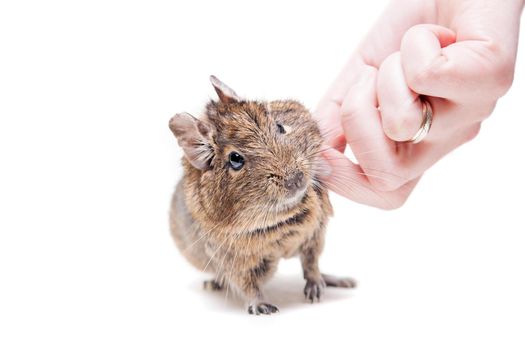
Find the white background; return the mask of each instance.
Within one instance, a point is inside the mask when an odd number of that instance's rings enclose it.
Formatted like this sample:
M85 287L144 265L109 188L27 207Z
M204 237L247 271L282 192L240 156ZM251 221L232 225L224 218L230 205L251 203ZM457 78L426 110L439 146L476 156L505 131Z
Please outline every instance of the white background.
M352 203L332 195L336 215L330 223L322 266L325 272L356 277L360 284L356 291L328 290L323 303L311 305L303 302L301 268L296 260L285 261L266 290L282 311L273 317L249 317L240 302L201 290L201 283L206 276L187 264L174 247L168 231L167 217L170 195L180 175L180 151L166 124L175 112L186 111L197 114L213 92L207 76L214 73L244 96L254 98L296 98L313 108L350 53L384 7L386 1L325 1L315 4L269 1L260 4L224 1L159 2L73 1L13 1L0 4L0 349L108 349L267 348L438 349L525 349L525 247L523 150L525 74L521 49L513 89L504 97L476 140L454 152L428 171L405 206L390 213Z

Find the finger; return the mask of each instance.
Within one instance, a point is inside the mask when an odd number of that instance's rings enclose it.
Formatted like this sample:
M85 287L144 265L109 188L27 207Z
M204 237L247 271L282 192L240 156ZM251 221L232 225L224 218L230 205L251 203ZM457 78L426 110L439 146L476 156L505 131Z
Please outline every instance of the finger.
M439 82L439 86L431 86L430 81L434 81L438 79L438 74L443 74L447 68L450 69L450 63L449 58L443 54L442 48L443 48L455 42L455 33L449 29L438 25L422 24L414 26L407 31L404 36L401 43L401 53L402 67L410 88L419 93L429 95L446 98L451 97L452 93L445 90L443 82ZM450 82L447 83L448 87L450 88ZM445 79L442 75L440 78ZM450 79L449 75L446 79Z
M376 80L377 72L374 67L364 66L357 82L350 87L341 107L341 122L346 139L367 179L375 190L386 191L394 191L422 175L424 171L451 150L456 141L449 139L450 135L456 132L458 122L454 124L457 108L455 104L443 99L431 98L430 101L434 110L436 129L432 128L426 139L420 144L416 145L409 143L398 143L390 139L384 134L380 115L377 108L376 87ZM450 129L446 130L448 125Z
M422 107L419 95L408 88L405 78L401 62L401 54L397 52L387 57L379 69L377 81L377 93L380 109L383 130L388 137L395 141L408 141L415 135L421 126L422 120Z
M320 105L316 111L311 115L317 123L322 137L324 146L334 148L341 152L344 152L346 145L346 141L342 129L340 119L340 104L332 101L326 101Z
M410 89L420 94L445 98L455 101L470 102L488 97L499 97L502 89L506 89L512 79L512 72L505 72L506 64L496 45L488 39L468 40L455 43L455 34L449 29L435 25L422 24L412 27L405 34L401 43L401 59L406 81Z
M355 83L363 67L369 65L379 67L381 63L389 54L398 50L404 33L412 26L421 21L421 13L433 14L434 6L429 3L415 0L405 0L404 11L398 11L399 3L391 2L384 11L359 46L356 52L347 62L318 105L313 115L318 122L327 144L341 149L341 140L342 131L340 125L340 108L349 88Z
M358 75L364 64L355 58L351 58L347 63L344 68L323 97L319 103L313 115L319 126L326 144L343 152L346 143L343 133L340 115L342 102L347 93L348 89L355 83Z
M327 177L322 179L329 189L347 198L360 203L384 209L394 209L402 206L421 177L419 176L405 183L394 191L381 191L371 184L370 179L370 175L365 173L360 166L352 162L341 153L333 149L328 149L323 152L323 156L325 160L329 165L331 171ZM430 143L422 144L421 147L407 147L405 151L410 152L413 161L412 166L421 173L426 169L431 166L449 152L462 144L471 140L479 133L480 127L480 123L476 123L470 126L449 134L448 139L444 140L444 148L441 143L434 144Z
M383 209L395 209L402 206L417 183L419 178L411 181L405 184L397 190L392 192L379 191L370 183L360 167L352 162L341 153L333 149L328 149L323 154L323 156L330 166L332 170L329 177L322 179L329 189L344 197L359 203L376 207Z
M420 96L411 90L407 85L403 72L400 52L391 55L387 58L379 69L377 81L377 92L383 129L385 133L390 139L401 142L411 140L419 129L423 120L423 114ZM471 115L474 110L479 118L480 113L483 117L488 116L494 107L494 102L477 101L475 106L462 105L440 98L425 96L426 100L430 103L434 116L430 133L426 137L424 142L439 140L445 137L453 131L471 124L475 117ZM459 114L463 118L457 118ZM406 148L406 144L400 147Z
M437 162L444 156L461 145L473 139L478 133L480 129L480 123L478 122L460 128L451 129L447 133L443 133L439 139L434 141L429 141L425 140L419 144L416 145L408 143L400 150L399 155L406 163L414 174L422 174Z
M394 52L398 51L404 34L412 26L422 22L430 22L434 20L436 6L431 1L409 0L402 0L400 1L391 1L381 15L359 46L358 51L362 57L364 62L375 67L379 67L385 58Z
M359 81L350 88L341 107L341 122L346 139L356 158L371 184L379 190L390 191L397 189L409 180L406 167L399 162L396 143L388 138L383 131L380 116L377 107L377 100L375 91L377 71L372 67L368 67L363 70Z
M345 144L344 138L339 116L340 110L340 105L332 100L323 100L312 115L317 122L318 125L325 144L343 152Z

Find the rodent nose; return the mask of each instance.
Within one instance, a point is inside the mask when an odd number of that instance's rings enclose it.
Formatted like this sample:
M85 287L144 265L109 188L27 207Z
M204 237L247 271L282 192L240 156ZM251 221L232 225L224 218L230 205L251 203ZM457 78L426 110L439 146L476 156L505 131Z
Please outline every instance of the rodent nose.
M298 172L297 172L286 180L284 185L286 189L292 193L292 194L296 192L300 189L304 189L305 186L304 173L300 171Z

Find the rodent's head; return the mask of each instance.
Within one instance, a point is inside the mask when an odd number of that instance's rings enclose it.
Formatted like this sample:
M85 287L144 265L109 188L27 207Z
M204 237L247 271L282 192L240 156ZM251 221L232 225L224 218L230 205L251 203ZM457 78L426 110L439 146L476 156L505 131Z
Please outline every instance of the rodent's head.
M309 188L319 185L318 178L324 168L320 155L322 139L318 126L307 109L300 103L290 100L264 102L243 100L230 88L213 76L211 81L219 97L219 101L212 101L207 104L204 117L198 120L187 113L176 114L169 122L170 127L184 151L186 159L186 175L198 189L199 200L209 216L213 216L213 220L232 220L234 215L252 218L272 212L279 212L287 210L300 203Z

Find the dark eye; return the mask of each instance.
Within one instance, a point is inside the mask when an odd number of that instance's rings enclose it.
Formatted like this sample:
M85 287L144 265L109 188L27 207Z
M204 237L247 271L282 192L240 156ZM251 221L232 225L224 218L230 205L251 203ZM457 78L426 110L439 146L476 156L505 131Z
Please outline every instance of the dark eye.
M229 163L233 170L239 170L243 167L244 163L244 158L239 154L235 152L231 152L229 156Z
M286 133L286 131L282 124L278 123L277 122L277 126L279 133L284 134Z

